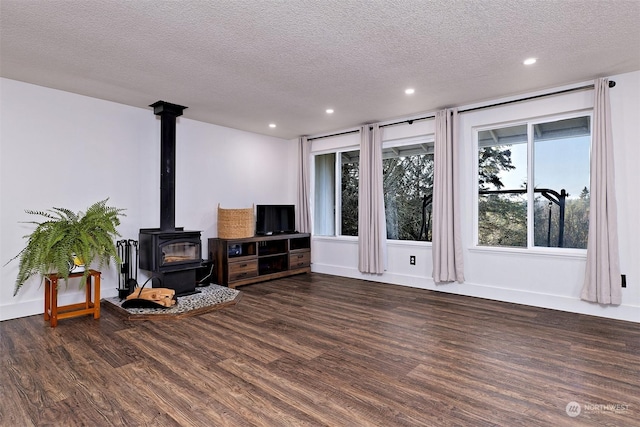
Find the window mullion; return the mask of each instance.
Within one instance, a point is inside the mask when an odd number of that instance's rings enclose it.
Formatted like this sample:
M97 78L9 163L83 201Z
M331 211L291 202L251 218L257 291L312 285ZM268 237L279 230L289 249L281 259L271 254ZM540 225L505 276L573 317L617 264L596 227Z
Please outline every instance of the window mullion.
M534 211L535 207L534 202L535 196L534 187L535 183L534 178L534 163L533 124L528 122L527 127L527 247L530 248L534 247Z

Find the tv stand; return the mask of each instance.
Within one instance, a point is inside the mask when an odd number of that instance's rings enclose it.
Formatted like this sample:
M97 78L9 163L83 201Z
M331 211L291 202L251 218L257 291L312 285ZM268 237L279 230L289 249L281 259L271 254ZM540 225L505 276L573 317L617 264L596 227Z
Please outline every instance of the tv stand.
M310 272L311 254L310 233L295 233L291 234L261 235L248 238L234 239L208 238L209 259L215 262L217 283L232 288L240 286L288 276Z

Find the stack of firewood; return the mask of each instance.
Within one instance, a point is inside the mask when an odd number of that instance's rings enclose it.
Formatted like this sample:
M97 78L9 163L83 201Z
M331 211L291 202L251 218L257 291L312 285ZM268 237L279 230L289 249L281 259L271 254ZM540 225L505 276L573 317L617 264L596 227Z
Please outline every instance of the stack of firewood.
M176 304L175 290L167 288L152 288L148 289L142 288L135 288L132 294L126 297L126 300L139 299L143 299L155 302L155 303L166 307L170 307Z

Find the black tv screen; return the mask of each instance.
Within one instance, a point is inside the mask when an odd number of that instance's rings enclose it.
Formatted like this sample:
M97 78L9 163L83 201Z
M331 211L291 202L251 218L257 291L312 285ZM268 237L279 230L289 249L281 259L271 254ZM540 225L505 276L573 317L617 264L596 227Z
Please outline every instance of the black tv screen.
M295 232L295 205L257 205L256 218L256 234L265 235L287 233L291 233Z

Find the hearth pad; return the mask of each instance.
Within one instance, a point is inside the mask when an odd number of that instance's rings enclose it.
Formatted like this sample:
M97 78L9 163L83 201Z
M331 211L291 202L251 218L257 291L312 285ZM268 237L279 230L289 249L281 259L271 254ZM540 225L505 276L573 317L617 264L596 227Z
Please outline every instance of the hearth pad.
M108 310L129 320L151 320L174 319L202 314L208 312L236 304L240 299L241 295L240 291L222 286L212 284L206 287L198 288L199 292L191 295L183 296L178 296L178 302L175 306L168 308L124 308L121 306L123 301L119 297L105 298L101 300L104 309Z

